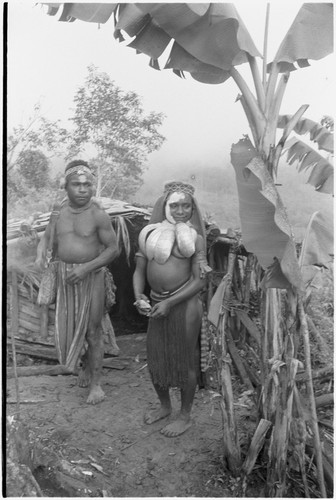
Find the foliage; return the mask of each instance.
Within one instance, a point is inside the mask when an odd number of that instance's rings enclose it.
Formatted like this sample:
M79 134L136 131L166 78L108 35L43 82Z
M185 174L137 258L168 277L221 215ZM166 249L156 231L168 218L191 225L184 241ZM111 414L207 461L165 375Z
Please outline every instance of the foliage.
M33 113L26 123L14 127L8 135L7 142L7 191L9 216L27 217L27 207L31 207L35 211L47 211L50 207L51 194L55 187L55 183L50 174L50 162L52 157L60 154L67 140L68 132L60 126L59 121L51 121L42 115L40 105L36 104Z
M276 140L276 136L280 107L290 75L295 70L309 65L308 59L319 60L333 51L333 4L327 3L302 5L288 32L281 43L273 61L267 63L267 28L265 32L264 50L261 72L256 58L260 55L252 39L234 5L221 3L193 4L147 3L143 4L111 4L106 8L106 4L96 4L83 7L79 4L63 5L61 21L80 19L87 21L106 22L113 13L115 22L115 37L120 41L124 40L122 32L126 32L132 40L129 46L149 56L151 67L160 70L159 59L171 41L173 41L165 67L172 70L179 76L183 76L186 71L195 79L204 83L222 83L231 78L235 81L241 93L239 97L251 130L255 155L264 163L263 168L271 177L268 187L274 192L277 188L271 183L276 179L279 160L286 141L308 106L301 106L288 122L279 141ZM249 63L255 89L251 89L236 68L243 63ZM253 250L258 257L267 248L268 239L255 236L259 244ZM280 263L279 273L284 272L286 266L282 264L282 255L287 255L282 248L275 255L269 254L267 261L277 258ZM284 245L291 245L291 255L295 255L292 237L288 235L283 238ZM277 213L270 209L269 216L275 219L270 224L278 222ZM284 277L279 275L281 286L286 278L291 284L292 273ZM257 199L254 207L257 215L262 208ZM54 16L58 7L47 12ZM269 5L267 10L266 29L268 25ZM241 150L240 155L245 156L249 152ZM246 214L241 209L240 215L243 219Z
M41 107L37 103L34 108L34 113L25 124L21 124L14 128L8 136L7 143L7 171L10 172L16 168L20 154L27 150L41 151L45 154L54 155L58 153L63 148L64 144L68 137L68 133L65 129L61 127L59 121L50 121L41 114Z
M96 151L91 163L97 174L98 182L98 195L125 199L129 199L141 186L143 173L148 154L158 149L164 140L163 136L159 134L158 129L162 123L163 115L159 113L144 114L139 96L133 92L122 92L106 74L98 72L95 67L91 65L85 85L80 88L74 98L76 108L72 120L75 126L74 132L70 132L60 126L59 121L51 121L42 115L40 105L35 105L33 113L26 123L15 126L8 136L7 149L7 162L8 210L11 216L24 216L28 206L33 211L48 211L51 205L51 194L59 187L60 175L55 178L49 175L51 157L61 155L66 158L76 155L86 146Z
M325 127L332 132L334 131L334 119L330 116L326 115L324 116L323 116L321 121L321 125Z
M22 192L14 190L11 184L8 184L7 191L9 204L7 208L8 214L8 218L22 219L26 220L30 218L34 218L39 214L51 211L54 198L55 200L55 187L50 185L41 189L37 189L33 187L26 187Z
M330 160L304 142L293 137L285 142L284 152L287 152L287 161L290 165L296 163L299 172L307 170L310 174L307 182L315 187L315 190L323 193L332 194L333 190L334 169ZM329 117L323 117L320 124L308 119L302 119L297 122L293 131L301 135L309 133L309 137L312 142L317 144L319 150L322 150L333 156L334 149L333 138L333 120ZM291 117L287 115L279 116L278 127L284 129L290 123Z
M84 85L79 88L74 98L75 112L72 120L75 126L69 156L75 157L86 147L94 148L95 154L92 162L96 169L97 177L97 195L126 199L139 188L142 183L141 177L143 173L148 154L160 148L165 138L158 131L164 116L160 113L152 113L145 115L139 96L134 92L123 92L106 73L100 72L92 64L88 69L88 74Z
M172 41L171 48L166 66L180 76L187 72L198 81L206 83L222 83L232 77L242 93L239 97L252 133L252 142L247 136L232 147L231 156L237 175L243 241L246 248L255 254L269 273L263 283L268 289L265 293L260 363L261 385L260 397L263 415L273 426L268 444L267 493L279 497L285 495L287 478L290 468L290 452L297 454L305 489L305 496L309 495L306 480L305 459L306 417L314 438L314 451L321 497L327 497L322 466L322 450L317 420L311 369L309 334L307 320L303 306L300 270L293 237L286 213L275 184L279 161L287 140L309 105L302 106L288 119L279 142L276 136L281 104L290 75L295 70L309 65L308 59L319 60L333 51L333 3L303 3L273 60L267 65L267 34L269 7L267 13L262 69L261 74L256 59L258 53L253 42L233 4L212 3L208 4L189 4L149 3L143 4L110 4L106 11L104 3L81 9L80 4L64 5L61 20L84 19L105 22L113 13L115 21L115 37L122 41L124 30L132 39L129 46L148 55L153 68L159 69L158 59ZM221 394L220 405L223 410L224 448L233 439L239 449L235 427L230 425L233 405L229 384L225 385L228 371L226 336L223 328L220 332L221 348L220 362L221 382L228 392ZM300 334L303 339L309 414L307 419L296 391L296 374L299 364L293 334ZM236 67L245 62L249 63L255 89L251 90ZM280 292L275 288L287 288L286 298L287 314L282 317ZM225 455L230 470L235 471L228 459L235 457L234 449ZM221 308L227 318L230 308L223 301ZM232 280L231 267L224 279ZM294 428L299 419L301 425L295 434ZM323 186L319 179L316 186ZM273 235L276 239L269 245ZM227 428L232 433L227 437Z
M49 161L45 155L45 154L38 150L22 150L19 154L17 162L17 174L22 177L23 182L29 187L34 187L38 189L45 187L48 183L49 179Z

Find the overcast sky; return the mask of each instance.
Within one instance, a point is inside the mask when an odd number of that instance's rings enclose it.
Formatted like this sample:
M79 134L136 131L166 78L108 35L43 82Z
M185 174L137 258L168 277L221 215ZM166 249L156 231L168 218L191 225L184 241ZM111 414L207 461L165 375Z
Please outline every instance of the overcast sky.
M153 154L150 160L164 164L176 161L205 159L212 161L228 163L231 144L238 141L249 129L240 104L235 102L238 90L232 79L220 85L205 85L190 79L181 80L169 70L157 71L148 66L149 58L144 55L136 55L134 49L121 45L113 38L113 18L99 28L96 24L79 21L72 23L57 22L57 17L47 16L43 7L33 2L12 0L9 4L8 43L8 127L24 122L32 111L34 104L41 101L43 114L50 119L66 120L71 113L72 101L77 87L84 83L88 65L93 64L110 75L117 85L126 90L134 90L142 97L145 110L162 112L167 116L161 133L168 139L160 151ZM312 61L311 67L294 72L291 76L281 112L293 114L304 102L311 106L304 116L318 120L325 114L332 114L332 100L334 86L331 64L335 62L331 55L320 61ZM299 9L301 2L272 2L270 13L269 60L273 56ZM235 2L236 6L258 49L262 53L266 2ZM247 64L238 67L245 76L249 76Z

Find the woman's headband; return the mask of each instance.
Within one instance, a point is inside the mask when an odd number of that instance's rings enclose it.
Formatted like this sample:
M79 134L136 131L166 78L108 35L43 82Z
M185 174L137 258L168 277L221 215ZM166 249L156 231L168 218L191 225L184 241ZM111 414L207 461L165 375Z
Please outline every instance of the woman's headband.
M166 183L164 187L164 195L166 199L171 193L176 192L182 192L189 195L193 197L195 190L195 188L190 184L184 182L178 181L173 181Z

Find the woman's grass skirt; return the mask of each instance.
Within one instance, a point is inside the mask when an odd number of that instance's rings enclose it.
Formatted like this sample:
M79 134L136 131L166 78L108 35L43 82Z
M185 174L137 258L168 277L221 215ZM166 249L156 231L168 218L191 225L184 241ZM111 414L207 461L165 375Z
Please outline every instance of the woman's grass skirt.
M153 383L165 388L172 387L176 387L183 388L187 382L188 374L187 346L186 337L186 312L187 302L185 301L171 308L168 317L156 319L149 319L147 334L147 361L149 370Z

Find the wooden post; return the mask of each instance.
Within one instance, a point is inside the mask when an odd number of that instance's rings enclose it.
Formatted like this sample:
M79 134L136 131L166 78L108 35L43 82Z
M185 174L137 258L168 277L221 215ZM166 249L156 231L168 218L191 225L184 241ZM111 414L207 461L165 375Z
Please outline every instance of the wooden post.
M11 273L12 275L12 283L11 306L11 338L12 344L13 366L15 380L16 394L16 404L18 419L20 418L20 404L19 385L17 371L17 363L16 356L15 341L14 337L18 335L18 325L19 307L18 300L19 302L18 293L17 272L13 269Z
M230 251L229 256L227 273L224 278L226 281L226 286L223 297L222 310L220 314L218 328L219 338L219 342L221 349L221 357L219 361L219 370L220 392L221 396L220 401L220 406L222 415L223 429L223 438L224 456L226 459L229 470L235 475L239 473L241 465L241 456L237 428L234 413L232 384L231 383L231 369L230 371L231 360L228 351L226 336L227 328L227 324L229 313L228 305L231 297L232 276L236 257L235 253Z
M243 281L243 295L244 305L249 306L251 284L252 272L252 271L255 258L253 254L249 253L246 259L245 271Z
M213 282L210 278L208 282L207 297L207 310L209 310L210 302L213 296L213 289L214 287ZM214 246L211 246L209 252L209 266L214 270L215 263L214 256Z
M47 305L40 305L40 334L42 339L46 339L48 336L48 312L49 306Z

